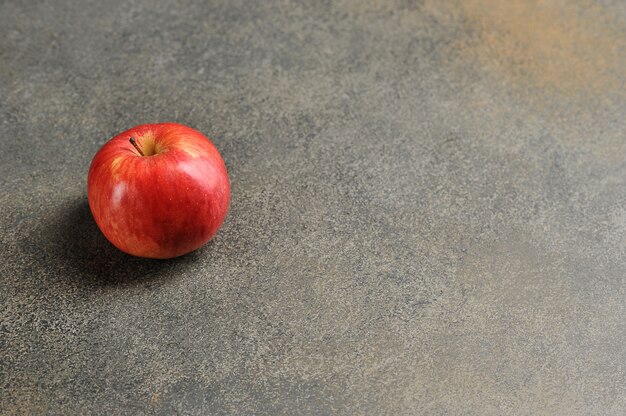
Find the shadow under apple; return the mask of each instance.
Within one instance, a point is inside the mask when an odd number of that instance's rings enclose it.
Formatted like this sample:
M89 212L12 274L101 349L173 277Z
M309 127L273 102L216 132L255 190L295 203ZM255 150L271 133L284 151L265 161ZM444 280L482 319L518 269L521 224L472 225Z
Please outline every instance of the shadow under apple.
M53 218L48 221L41 236L34 236L44 240L34 244L42 248L45 254L56 256L55 260L48 258L47 264L58 266L55 272L77 281L81 284L98 286L105 285L135 285L150 280L170 278L180 273L184 268L197 260L197 252L169 260L157 260L134 257L120 251L107 240L99 229L92 216L86 197L72 202L68 206L60 207L56 214L57 218Z

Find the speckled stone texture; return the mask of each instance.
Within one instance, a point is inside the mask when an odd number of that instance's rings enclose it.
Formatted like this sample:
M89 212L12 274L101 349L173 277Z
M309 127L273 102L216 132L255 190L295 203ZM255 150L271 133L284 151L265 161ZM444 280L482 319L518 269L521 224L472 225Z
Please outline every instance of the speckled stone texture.
M625 415L626 406L626 2L619 0L466 0L297 2L285 1L4 1L0 6L0 414L103 415L311 414L322 415ZM175 120L210 135L226 161L232 184L231 212L217 237L201 250L174 261L153 261L131 258L113 248L98 231L86 203L86 176L91 157L108 138L136 124Z

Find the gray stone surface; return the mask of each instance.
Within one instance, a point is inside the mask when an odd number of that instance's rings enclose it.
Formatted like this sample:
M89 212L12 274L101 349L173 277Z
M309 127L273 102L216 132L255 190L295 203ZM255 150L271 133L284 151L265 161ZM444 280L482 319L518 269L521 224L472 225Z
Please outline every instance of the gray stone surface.
M0 7L0 414L301 414L626 415L626 3L618 0L528 1L467 0L298 2L190 1L2 1ZM92 220L86 201L86 175L91 158L107 139L135 124L173 120L195 127L213 138L228 166L232 184L232 209L218 236L200 251L172 261L149 261L127 257L108 244Z

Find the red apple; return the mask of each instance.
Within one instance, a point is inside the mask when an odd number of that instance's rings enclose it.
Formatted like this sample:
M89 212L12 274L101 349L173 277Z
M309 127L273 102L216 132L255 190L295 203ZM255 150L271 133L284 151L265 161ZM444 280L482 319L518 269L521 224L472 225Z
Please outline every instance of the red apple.
M135 256L164 259L178 256L194 251L209 241L219 229L225 218L229 207L230 193L229 181L225 165L218 151L211 141L199 132L183 125L171 123L141 125L124 132L111 139L99 150L92 161L88 176L88 198L91 211L99 228L110 242L122 251Z

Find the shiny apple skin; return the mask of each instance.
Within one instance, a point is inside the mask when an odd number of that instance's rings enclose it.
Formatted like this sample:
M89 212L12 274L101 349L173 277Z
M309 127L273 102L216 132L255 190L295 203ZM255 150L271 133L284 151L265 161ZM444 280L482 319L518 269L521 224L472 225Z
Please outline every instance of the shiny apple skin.
M108 240L119 249L134 256L161 259L177 257L198 249L214 236L224 221L229 207L230 197L230 187L226 166L218 151L211 141L199 132L189 127L174 123L140 125L118 135L105 144L93 158L88 176L88 198L91 211L98 226ZM132 136L140 148L147 151L155 150L156 154L141 156L129 140Z

